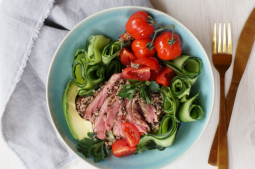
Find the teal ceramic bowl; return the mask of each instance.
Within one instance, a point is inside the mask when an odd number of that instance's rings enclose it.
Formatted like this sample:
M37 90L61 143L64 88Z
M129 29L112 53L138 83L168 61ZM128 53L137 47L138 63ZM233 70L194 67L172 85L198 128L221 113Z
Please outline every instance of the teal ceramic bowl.
M100 168L116 168L129 169L144 168L148 169L153 168L160 168L175 162L187 154L198 141L202 135L209 121L213 107L214 97L214 82L212 70L208 57L202 46L193 34L184 26L179 22L170 16L157 10L141 7L119 7L102 11L87 18L82 21L75 27L70 32L61 43L56 52L51 64L48 76L47 89L47 99L50 116L56 129L68 147L80 157L90 164ZM127 156L122 158L116 158L110 153L106 160L99 163L94 163L92 158L85 159L81 154L76 151L77 140L74 139L69 129L65 119L62 107L62 99L65 87L70 79L72 79L72 69L73 55L78 47L84 47L87 40L90 35L102 34L116 40L125 30L125 24L130 16L134 13L141 10L145 11L150 15L161 25L167 25L174 24L176 33L177 33L181 36L183 53L201 58L203 62L203 69L192 89L192 95L201 92L201 94L198 99L205 113L204 118L196 122L184 123L183 122L176 136L174 144L163 151L153 150L150 151L146 150L140 154Z

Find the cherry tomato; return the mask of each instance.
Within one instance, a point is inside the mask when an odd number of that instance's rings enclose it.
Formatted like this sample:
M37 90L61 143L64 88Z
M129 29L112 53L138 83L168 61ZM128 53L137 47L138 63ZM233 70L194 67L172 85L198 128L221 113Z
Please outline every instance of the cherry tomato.
M156 81L156 78L159 72L160 71L151 69L150 71L150 75L151 74L149 79L147 80L150 81Z
M167 67L163 67L160 71L156 78L156 82L159 84L163 84L162 85L167 87L171 85L170 84L174 76L174 71L170 68L166 66Z
M139 143L140 139L140 135L139 131L136 126L131 123L127 122L121 124L122 130L130 147L136 146Z
M121 139L116 141L115 141L112 146L112 151L115 157L121 157L130 155L134 152L135 152L137 148L136 146L132 147L129 146L127 140L125 139Z
M123 69L122 73L124 78L129 79L138 80L145 81L149 79L150 77L150 70L151 68L147 66L142 66L142 67L138 69L134 69L130 66L131 67L127 67Z
M148 14L146 12L142 11L139 11L131 15L126 24L126 30L133 38L138 39L143 39L148 37L152 34L154 30L154 26L148 23L147 20Z
M122 64L126 65L130 65L130 63L136 60L136 58L133 53L126 48L123 48L121 52L120 53L120 57Z
M146 57L150 57L155 55L155 50L154 48L150 50L150 49L147 48L147 43L151 42L153 40L150 38L144 38L146 39L134 40L131 46L133 52L136 57L137 58Z
M160 58L164 60L170 60L174 59L179 56L182 52L182 47L181 49L182 44L179 36L175 33L174 34L174 39L178 40L170 47L169 40L172 39L172 32L167 31L163 33L156 39L155 44L155 48L159 57Z
M158 71L159 71L159 65L158 60L154 57L144 57L137 59L132 63L137 64L144 66L148 66L152 69Z

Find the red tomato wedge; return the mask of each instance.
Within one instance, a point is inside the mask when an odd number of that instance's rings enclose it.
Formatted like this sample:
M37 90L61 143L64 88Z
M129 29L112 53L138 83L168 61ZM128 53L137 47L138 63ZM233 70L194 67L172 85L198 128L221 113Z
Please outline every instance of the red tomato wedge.
M136 146L132 147L130 147L126 139L122 139L115 141L112 146L112 151L115 157L121 157L130 155L134 152L135 152L137 148Z
M140 135L139 131L136 126L131 123L127 122L123 123L121 125L123 132L130 147L136 146L139 143L140 139Z
M156 81L156 78L159 72L160 71L156 70L151 69L150 72L151 74L149 79L147 80L152 81Z
M153 40L150 38L146 38L144 39L134 40L131 45L132 50L134 54L137 57L135 58L149 57L154 56L156 52L154 48L151 49L151 50L147 48L147 44Z
M169 40L172 39L172 32L167 31L163 33L158 37L157 38L155 42L155 48L159 57L160 58L164 60L170 60L174 59L179 56L182 52L182 47L181 49L182 44L179 36L175 33L174 34L174 38L176 41L170 48Z
M174 71L170 68L166 66L162 68L156 78L156 82L159 84L163 84L162 85L167 87L171 85L170 84L174 76Z
M142 66L142 67L138 69L134 69L130 66L131 67L127 67L123 69L122 73L124 78L129 79L138 80L145 81L149 79L150 77L150 70L151 68L147 66Z
M132 63L137 64L144 66L147 66L154 70L159 70L159 65L158 60L154 57L144 57L137 59Z
M138 39L143 39L148 37L153 33L154 29L154 25L149 24L147 21L148 14L146 12L142 11L139 11L131 15L126 24L126 30L133 38Z
M131 65L129 64L137 59L136 58L133 53L126 48L123 48L121 52L120 51L120 55L121 63L127 66L127 65Z

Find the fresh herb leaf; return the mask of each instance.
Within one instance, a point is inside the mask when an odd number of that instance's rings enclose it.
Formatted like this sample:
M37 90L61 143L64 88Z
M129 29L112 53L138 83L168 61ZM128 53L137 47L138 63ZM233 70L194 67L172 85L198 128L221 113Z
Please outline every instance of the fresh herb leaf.
M156 81L152 81L151 83L150 81L149 87L150 91L155 92L160 92L160 90L161 90L159 85Z
M118 95L119 97L123 98L128 97L130 101L132 99L136 89L136 86L134 85L121 85L125 88L121 90L120 91Z
M91 132L90 132L87 134L89 138L85 138L79 141L77 145L77 151L81 153L86 157L84 158L90 158L88 157L93 156L94 158L94 162L99 162L108 156L109 152L107 148L106 148L103 140L97 140L99 139L94 140L94 134Z
M139 97L142 97L146 102L146 104L150 105L151 103L150 98L150 94L148 88L146 84L144 84L140 86L138 90L140 91L140 93Z
M144 99L146 103L146 104L150 105L151 104L150 97L149 89L153 92L160 92L160 86L155 82L157 81L148 82L150 81L143 82L145 81L131 80L127 80L132 84L130 85L121 85L125 88L121 90L120 91L118 95L118 96L122 98L128 97L128 98L130 101L133 97L136 91L136 88L139 87L138 89L140 93L139 97Z

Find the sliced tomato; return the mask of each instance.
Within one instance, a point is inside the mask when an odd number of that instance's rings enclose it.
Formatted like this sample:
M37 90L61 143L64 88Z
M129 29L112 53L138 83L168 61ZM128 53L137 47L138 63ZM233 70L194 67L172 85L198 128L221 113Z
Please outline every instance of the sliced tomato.
M156 82L159 84L163 84L162 85L167 87L171 85L170 84L174 76L174 71L170 68L166 66L162 68L156 78Z
M159 65L158 60L154 57L144 57L140 58L137 59L132 63L141 65L143 66L147 66L154 70L159 70Z
M120 53L120 57L122 64L127 65L125 66L130 65L130 63L136 60L136 58L133 53L126 48L123 48L121 52Z
M131 45L132 50L134 54L137 58L148 57L154 56L156 52L154 48L150 49L147 48L147 44L153 40L150 38L146 38L144 39L134 40Z
M122 130L130 147L136 146L139 143L140 139L140 135L139 131L136 126L131 123L127 122L121 124Z
M121 139L116 141L115 141L112 146L112 151L115 157L121 157L130 155L135 152L137 148L136 146L132 147L130 147L126 139Z
M156 81L156 78L159 72L160 71L156 70L151 69L150 72L151 74L149 79L147 80L150 81Z
M151 68L147 66L142 66L142 67L138 69L134 69L130 66L131 67L127 67L123 69L122 73L124 78L129 79L138 80L145 81L149 79L150 77L150 70Z
M120 39L122 36L123 40L129 41L132 37L126 32L119 37Z

